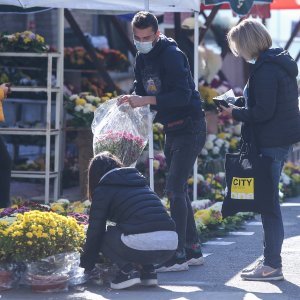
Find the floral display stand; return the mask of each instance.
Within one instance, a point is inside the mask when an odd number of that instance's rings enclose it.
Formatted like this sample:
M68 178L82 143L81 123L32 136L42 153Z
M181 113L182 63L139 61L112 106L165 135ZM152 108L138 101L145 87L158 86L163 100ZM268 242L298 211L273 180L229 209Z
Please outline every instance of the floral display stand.
M47 71L46 86L12 86L12 92L23 93L42 92L46 94L46 118L44 128L0 128L0 134L2 135L35 136L45 137L45 171L24 171L12 170L12 177L17 178L28 178L45 179L45 196L44 194L45 203L48 203L50 199L50 181L54 178L54 188L53 195L56 199L60 193L61 155L62 128L61 119L63 107L62 100L63 87L61 80L57 80L55 86L52 85L52 76L55 72L56 78L60 79L62 70L60 67L63 59L60 53L52 53L8 52L0 52L0 58L22 58L26 60L30 58L40 59L45 59L47 62ZM54 167L50 169L51 146L54 146L55 152ZM53 124L51 117L52 103L55 103L55 119ZM55 64L57 71L53 72ZM53 94L55 94L55 99L53 102Z
M218 132L218 116L217 112L213 111L206 111L205 114L205 116L207 124L207 133L212 134L217 134Z
M77 131L76 144L78 148L79 170L80 192L82 198L85 199L87 196L87 179L89 162L93 156L93 136L92 132L90 128L77 128L76 131Z

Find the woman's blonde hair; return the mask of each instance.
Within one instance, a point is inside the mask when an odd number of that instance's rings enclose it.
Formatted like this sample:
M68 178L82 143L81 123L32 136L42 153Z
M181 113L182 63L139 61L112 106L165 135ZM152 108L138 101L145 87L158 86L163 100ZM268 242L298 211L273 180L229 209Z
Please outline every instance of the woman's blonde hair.
M249 59L257 58L260 53L270 48L272 44L272 39L270 35L265 26L261 23L255 20L251 19L246 19L239 24L235 26L228 32L227 36L229 47L234 55Z

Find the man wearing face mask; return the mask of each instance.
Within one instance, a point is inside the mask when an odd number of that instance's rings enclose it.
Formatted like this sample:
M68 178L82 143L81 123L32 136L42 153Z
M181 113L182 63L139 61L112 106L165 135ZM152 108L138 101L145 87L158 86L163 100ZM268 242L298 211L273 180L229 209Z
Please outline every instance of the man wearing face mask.
M132 20L132 25L134 42L138 51L135 64L135 71L134 94L121 96L119 103L127 102L133 107L138 107L150 104L152 109L157 110L156 121L164 124L165 138L165 147L164 151L168 168L166 190L170 203L171 216L175 220L178 237L178 248L173 258L158 269L160 271L176 271L187 270L189 265L201 265L203 261L200 244L196 229L193 212L187 190L187 180L192 170L194 162L204 146L206 135L206 123L201 105L200 96L195 86L186 56L178 47L174 40L165 36L159 32L157 19L152 13L142 11L137 13Z

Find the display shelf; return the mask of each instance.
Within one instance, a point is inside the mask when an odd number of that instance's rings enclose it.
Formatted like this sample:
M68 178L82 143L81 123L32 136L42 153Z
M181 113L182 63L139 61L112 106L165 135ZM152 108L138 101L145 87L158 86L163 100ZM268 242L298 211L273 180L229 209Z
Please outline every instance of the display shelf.
M47 134L47 130L46 129L36 128L1 128L0 131L1 135L45 135ZM59 130L57 129L51 129L49 133L51 135L55 135L59 134Z
M16 178L25 178L40 179L44 179L46 175L46 171L25 171L13 170L11 176L11 177ZM49 172L49 178L54 179L57 177L58 173L56 172Z
M25 94L28 93L44 92L46 98L45 100L23 99L8 99L7 101L18 105L37 104L42 104L46 106L45 120L41 122L45 124L45 128L0 128L0 135L21 135L28 136L32 135L43 136L45 137L45 171L23 171L13 170L11 176L15 178L36 178L45 180L45 196L44 194L45 203L48 203L50 198L50 179L54 180L53 189L54 198L58 198L61 193L62 153L62 141L63 109L63 56L59 53L38 53L0 52L0 57L14 57L18 58L22 57L27 58L37 58L46 59L47 65L46 79L47 85L34 87L28 86L12 86L11 89L14 92L21 92ZM53 147L55 151L53 169L50 168L50 162L51 150ZM57 79L57 86L53 87L52 84L52 76L54 72ZM55 116L54 125L51 118L51 110L55 110L54 116ZM34 68L38 68L40 66L34 66Z

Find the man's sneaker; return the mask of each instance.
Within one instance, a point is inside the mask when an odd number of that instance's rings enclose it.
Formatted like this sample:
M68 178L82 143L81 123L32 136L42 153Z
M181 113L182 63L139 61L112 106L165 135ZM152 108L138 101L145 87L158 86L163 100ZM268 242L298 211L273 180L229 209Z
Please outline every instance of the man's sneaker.
M194 249L186 248L186 260L188 265L191 266L195 266L202 265L204 263L204 259L201 250L200 246L198 249Z
M140 278L141 280L141 284L145 286L154 286L158 285L157 274L154 268L154 267L150 269L148 267L146 270L142 268L141 270L141 274Z
M156 272L163 272L180 271L185 271L189 269L189 267L186 260L186 256L180 257L174 255L170 260L161 265L157 266L156 267Z
M141 283L140 274L138 271L134 270L131 271L127 273L123 272L125 271L120 270L117 275L115 279L112 281L110 285L112 289L123 289L128 288L137 284L139 284Z
M241 276L242 279L252 281L269 281L282 280L284 279L282 271L282 268L278 268L276 269L269 266L262 265L258 265L256 268L251 271L242 273Z

